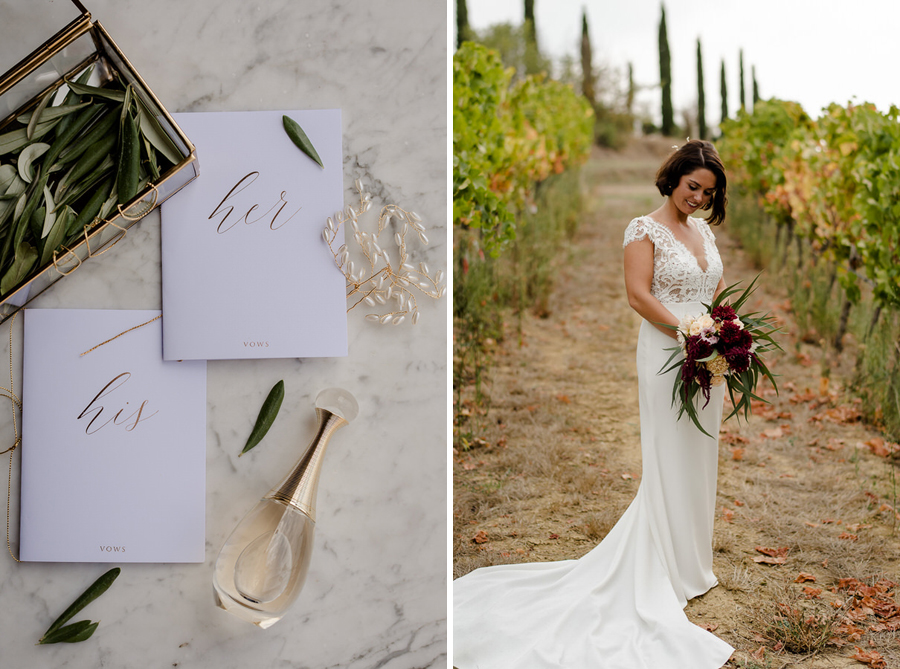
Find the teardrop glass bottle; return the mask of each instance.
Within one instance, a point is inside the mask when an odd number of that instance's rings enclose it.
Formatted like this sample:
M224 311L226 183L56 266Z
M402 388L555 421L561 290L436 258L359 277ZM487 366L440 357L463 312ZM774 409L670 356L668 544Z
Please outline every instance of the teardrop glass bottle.
M355 419L358 413L358 406L354 397L345 390L333 388L324 390L316 398L318 425L316 434L298 462L285 479L266 494L235 528L224 544L217 558L213 583L217 606L267 629L281 618L300 593L306 578L312 553L315 521L315 502L322 459L330 437L337 429Z

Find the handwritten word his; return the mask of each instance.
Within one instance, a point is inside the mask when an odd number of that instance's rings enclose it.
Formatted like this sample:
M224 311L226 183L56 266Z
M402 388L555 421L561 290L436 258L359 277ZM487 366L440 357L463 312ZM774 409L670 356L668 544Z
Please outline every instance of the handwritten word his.
M125 384L132 377L130 372L122 372L103 387L79 415L77 419L80 420L92 414L93 415L85 429L85 433L89 435L94 434L111 423L116 426L125 425L125 431L133 431L138 424L156 415L158 410L144 416L144 412L149 400L144 400L135 411L126 416L122 417L127 408L123 407L104 423L94 426L105 410L105 406L97 404L100 400L110 395ZM126 406L130 403L125 401Z

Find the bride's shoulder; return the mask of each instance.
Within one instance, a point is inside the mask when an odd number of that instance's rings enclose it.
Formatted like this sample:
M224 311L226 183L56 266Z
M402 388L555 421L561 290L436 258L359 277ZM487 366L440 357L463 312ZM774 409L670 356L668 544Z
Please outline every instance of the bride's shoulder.
M649 216L646 215L637 217L631 220L625 230L623 247L632 242L643 240L645 238L649 238L651 242L655 243L656 237L656 228L660 225Z

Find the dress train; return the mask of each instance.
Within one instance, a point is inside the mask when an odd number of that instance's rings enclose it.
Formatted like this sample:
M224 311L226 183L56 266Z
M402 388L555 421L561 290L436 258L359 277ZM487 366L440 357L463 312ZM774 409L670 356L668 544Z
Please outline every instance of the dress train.
M729 658L734 649L722 640L690 622L682 611L688 601L718 584L712 570L712 539L718 455L717 441L701 434L686 416L679 421L671 404L673 373L658 375L675 343L644 320L641 326L637 348L643 476L635 498L618 522L598 546L578 560L493 566L476 570L454 582L454 631L453 666L463 669L719 669ZM711 434L716 435L721 421L725 387L712 388L711 402L700 412L702 425ZM665 304L677 317L706 311L698 301Z

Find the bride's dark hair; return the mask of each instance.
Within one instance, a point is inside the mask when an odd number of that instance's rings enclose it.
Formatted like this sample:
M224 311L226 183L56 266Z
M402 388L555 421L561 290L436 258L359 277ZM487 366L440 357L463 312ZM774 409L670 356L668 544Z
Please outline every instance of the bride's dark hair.
M706 220L709 225L718 225L724 221L727 201L726 193L727 181L724 166L713 144L704 140L690 140L671 154L658 171L655 183L661 195L669 196L678 185L682 176L689 174L699 168L706 168L716 176L716 186L713 195L703 209L713 211Z

